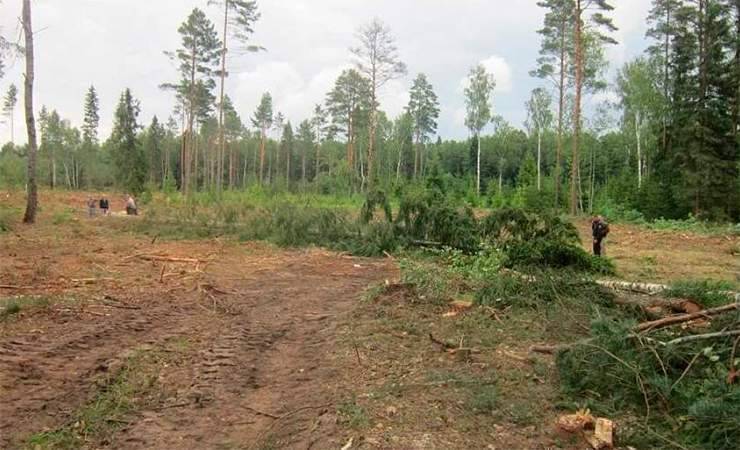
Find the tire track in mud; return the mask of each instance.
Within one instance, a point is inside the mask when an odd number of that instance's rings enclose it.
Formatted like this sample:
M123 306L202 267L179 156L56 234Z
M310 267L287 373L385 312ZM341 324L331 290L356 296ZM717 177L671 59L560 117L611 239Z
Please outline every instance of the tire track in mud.
M175 448L260 448L261 443L268 442L282 449L332 448L340 439L336 436L335 397L332 382L337 368L331 367L327 353L335 348L336 328L342 315L350 311L366 286L389 277L390 269L385 262L350 260L341 261L342 270L336 270L337 262L323 257L312 257L294 262L257 278L238 282L231 288L241 293L229 298L230 310L239 312L219 322L218 329L200 351L192 369L192 383L188 395L189 405L176 411L144 412L144 418L117 437L117 447L126 449Z
M54 427L88 397L95 384L96 377L103 374L132 348L145 344L154 344L174 335L185 332L182 325L192 316L182 307L165 306L160 304L152 307L143 306L141 310L115 311L108 316L90 321L80 319L50 326L44 334L30 332L15 336L0 343L0 448L11 448L14 442L28 434L46 427Z
M334 348L338 318L351 309L367 285L391 277L392 270L388 261L356 259L318 251L281 252L275 262L250 270L262 260L258 257L246 260L250 269L239 264L245 257L224 258L208 268L207 282L224 290L208 298L162 299L141 303L141 310L113 310L109 316L87 320L86 316L48 325L43 335L33 331L0 338L0 448L19 446L30 434L64 425L97 391L96 381L135 348L147 345L158 348L170 337L185 338L191 343L182 364L165 375L163 388L176 394L158 407L134 412L130 423L105 440L111 448L131 449L188 448L245 448L262 441L277 442L280 448L323 448L337 444L334 407L312 408L337 402L332 389L333 371L326 354Z

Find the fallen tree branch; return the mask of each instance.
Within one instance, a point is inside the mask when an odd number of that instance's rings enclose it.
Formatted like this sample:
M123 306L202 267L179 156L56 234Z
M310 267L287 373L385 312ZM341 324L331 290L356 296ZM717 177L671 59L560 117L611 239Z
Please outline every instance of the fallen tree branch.
M430 340L434 343L441 346L444 350L449 350L458 348L456 345L446 342L440 340L434 337L432 333L430 331L429 336Z
M141 259L147 261L164 261L168 262L189 263L197 264L203 262L199 259L192 258L172 257L168 256L158 255L137 254L125 258L125 260L136 259L136 258Z
M666 342L666 345L678 345L683 343L709 339L736 336L740 336L740 330L731 330L727 331L701 334L686 336L674 339L670 341Z
M648 331L694 320L696 319L705 318L736 310L740 310L740 303L733 303L724 306L703 310L695 313L679 315L642 323L635 327L635 331L640 332Z

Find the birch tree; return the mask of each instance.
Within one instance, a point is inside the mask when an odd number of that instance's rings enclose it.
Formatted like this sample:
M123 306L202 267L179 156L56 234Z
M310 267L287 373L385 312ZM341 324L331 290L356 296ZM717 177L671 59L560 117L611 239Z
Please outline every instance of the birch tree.
M537 88L532 91L530 99L526 103L527 115L527 126L530 130L530 134L533 133L537 136L537 189L541 191L542 163L542 137L543 133L549 130L553 121L553 115L551 110L552 98L550 94L543 88Z
M638 189L642 187L643 179L643 168L645 164L645 156L643 148L644 138L643 133L649 130L648 126L657 111L659 115L661 94L656 83L657 79L653 62L644 58L638 58L633 61L629 62L623 67L618 75L617 83L625 118L625 122L631 122L634 128L635 146L637 158L637 185Z
M15 144L14 135L14 118L15 108L17 104L18 100L18 90L15 84L11 84L4 98L2 107L3 113L8 119L10 129L11 143Z
M465 125L471 132L477 141L476 174L476 189L479 196L481 189L481 133L484 128L492 119L492 97L496 84L493 75L488 74L484 66L480 64L471 69L468 79L468 84L464 91L465 96L466 112Z

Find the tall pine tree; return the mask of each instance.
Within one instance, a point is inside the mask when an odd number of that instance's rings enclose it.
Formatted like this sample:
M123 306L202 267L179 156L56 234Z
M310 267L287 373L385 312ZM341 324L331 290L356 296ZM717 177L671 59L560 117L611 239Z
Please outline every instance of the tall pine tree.
M437 131L437 120L439 116L439 102L432 86L424 73L418 75L414 82L410 91L410 98L409 103L406 109L410 115L414 123L414 132L416 143L414 162L414 178L424 175L424 147L431 135Z

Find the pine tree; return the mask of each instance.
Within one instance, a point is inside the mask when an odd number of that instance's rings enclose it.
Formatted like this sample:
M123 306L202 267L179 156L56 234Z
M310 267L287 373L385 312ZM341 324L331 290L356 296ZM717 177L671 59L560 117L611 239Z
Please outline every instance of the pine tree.
M258 179L260 184L264 184L265 153L265 149L268 131L272 125L273 115L272 96L268 93L264 93L261 99L260 103L251 120L253 125L260 131L259 164L259 172Z
M439 116L439 102L437 96L434 91L425 74L419 74L415 80L410 91L410 98L409 103L406 109L413 120L414 124L414 132L416 140L416 145L414 163L414 177L423 176L424 170L424 158L422 150L428 139L437 129L437 120Z
M572 71L574 47L572 29L571 25L575 6L574 0L543 0L537 4L546 10L543 28L538 31L542 38L540 56L537 60L537 68L530 73L533 76L551 80L556 88L558 100L557 123L557 141L554 173L555 185L555 205L559 204L565 126L566 102L569 77Z
M586 70L588 62L587 53L587 38L591 37L605 43L616 43L613 38L598 32L598 28L614 31L616 30L612 20L604 15L604 12L608 12L614 9L607 0L575 0L575 7L573 16L575 57L574 64L574 82L575 96L573 108L573 123L574 127L572 143L570 195L570 214L576 214L578 210L578 186L580 178L580 145L582 122L581 112L583 90ZM588 20L592 28L590 34L584 31L584 26ZM588 13L592 10L589 17L585 17Z
M315 136L313 126L309 120L304 120L299 125L297 137L301 155L301 177L302 185L305 186L307 179L307 157L314 145Z
M183 142L180 159L180 169L181 189L185 194L189 193L195 141L194 131L195 121L207 119L213 105L214 97L212 92L215 87L214 75L220 59L222 45L218 37L213 24L201 9L195 8L184 23L179 27L178 31L181 37L181 48L174 53L167 53L177 63L181 78L180 82L175 84L166 84L162 87L174 89L178 97L178 102L183 104L186 121L186 131L183 136Z
M376 134L378 126L378 98L379 90L390 80L403 76L407 73L406 65L400 60L394 38L390 29L377 18L361 28L358 33L359 45L351 49L354 56L356 68L370 83L370 112L369 139L367 153L367 177L370 188L374 185L375 174L374 170L376 147Z
M220 4L223 8L223 25L220 75L219 120L219 134L218 177L216 181L217 190L221 191L226 149L225 126L225 79L228 75L227 66L228 42L230 37L234 38L239 44L238 50L250 52L262 51L262 47L249 44L250 38L254 31L253 27L260 17L255 0L209 0L209 4ZM230 155L229 182L231 188L233 181L233 174L232 155Z
M651 9L647 20L651 25L645 35L655 41L647 50L654 60L660 62L662 69L662 83L663 108L661 120L662 124L662 152L668 152L668 127L670 122L671 106L671 67L673 63L673 42L677 30L675 22L678 11L682 4L682 0L653 0Z
M480 64L471 69L468 80L468 85L465 89L466 116L465 123L477 141L476 172L476 192L480 196L481 188L481 139L480 135L483 129L492 119L492 113L491 98L496 85L493 75L488 74L484 66Z
M327 111L331 116L333 126L336 132L342 132L346 134L347 144L347 164L350 171L354 170L356 157L355 148L358 130L366 119L370 108L370 83L354 69L344 70L336 81L334 87L327 95L326 103Z
M144 146L143 151L147 158L149 170L149 183L163 185L165 178L165 168L167 164L165 148L166 131L164 127L160 122L156 114L152 120L144 135Z
M18 90L15 84L11 84L8 89L7 93L3 99L3 104L2 109L3 113L8 119L10 125L11 139L11 143L15 144L14 135L14 116L15 108L18 102Z
M34 223L38 204L36 176L37 146L35 118L33 111L33 91L35 75L34 47L31 4L31 0L23 0L22 13L22 25L25 44L24 48L25 64L24 89L24 99L26 126L28 142L27 175L27 202L23 222L29 224Z
M132 194L137 194L143 191L148 172L147 161L137 135L140 127L137 121L140 110L139 102L133 98L131 91L127 87L121 95L114 116L113 130L109 142L112 154L112 158L115 168L116 179L119 185Z
M284 125L281 140L281 152L285 154L286 168L286 187L290 189L290 185L292 176L292 170L291 163L293 156L294 137L291 123L289 121Z

